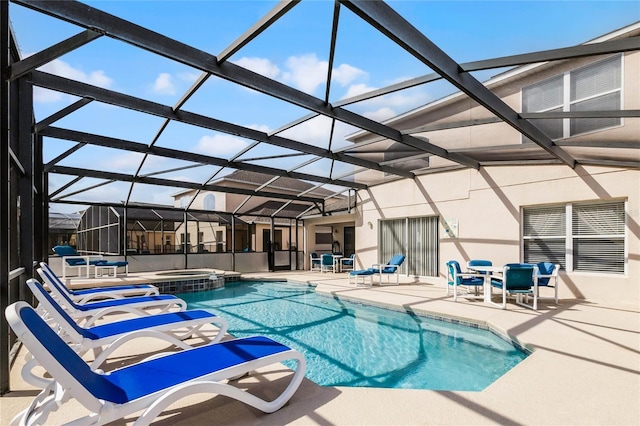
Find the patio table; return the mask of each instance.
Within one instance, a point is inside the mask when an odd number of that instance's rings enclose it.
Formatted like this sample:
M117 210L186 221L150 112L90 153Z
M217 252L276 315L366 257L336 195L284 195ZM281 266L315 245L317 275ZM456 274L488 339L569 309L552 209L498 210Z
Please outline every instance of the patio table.
M333 272L342 272L341 267L341 263L340 259L344 256L343 255L339 255L333 254Z
M484 302L489 303L491 302L491 275L495 273L502 273L504 268L503 266L481 266L468 266L468 269L477 272L484 274L484 279L483 290Z

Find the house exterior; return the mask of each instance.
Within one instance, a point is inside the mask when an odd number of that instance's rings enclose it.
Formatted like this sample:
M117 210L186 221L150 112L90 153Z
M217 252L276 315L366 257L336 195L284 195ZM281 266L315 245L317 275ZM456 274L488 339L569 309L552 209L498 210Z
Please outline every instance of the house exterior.
M462 93L456 93L385 122L389 126L402 131L407 131L451 152L461 152L482 162L479 170L458 167L452 162L434 155L417 167L416 179L398 179L358 192L358 209L354 216L358 266L363 267L388 260L396 251L408 254L402 273L412 276L428 277L441 284L446 277L445 263L453 258L463 264L471 259L489 259L496 265L517 262L551 261L561 265L560 297L621 302L638 306L640 302L640 157L640 118L628 117L531 119L556 144L579 161L575 168L550 160L547 153ZM520 66L505 72L483 84L518 113L569 111L640 110L640 51ZM596 42L640 35L640 22L601 37ZM378 137L361 131L349 138L356 144L365 144ZM492 164L488 159L500 159Z

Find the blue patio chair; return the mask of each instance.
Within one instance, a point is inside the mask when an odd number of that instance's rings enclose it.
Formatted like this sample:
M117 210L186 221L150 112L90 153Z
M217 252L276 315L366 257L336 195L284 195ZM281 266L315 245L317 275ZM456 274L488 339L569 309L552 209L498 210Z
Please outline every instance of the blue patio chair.
M475 294L474 298L478 298L478 289L484 286L485 282L484 276L478 273L472 272L462 272L458 261L453 260L447 261L447 296L449 296L450 288L453 288L453 293L454 301L456 301L459 293L459 287L464 287L466 294L470 294L470 289L473 288Z
M471 269L475 266L493 266L491 261L487 260L476 259L472 259L467 262L467 267ZM491 272L485 272L479 271L478 274L485 275L491 275Z
M166 313L141 317L125 319L90 327L83 327L77 324L62 307L43 287L41 283L34 279L29 279L26 284L39 302L38 309L50 323L54 323L57 331L74 349L80 356L93 349L95 358L91 365L93 369L99 368L103 362L117 349L124 345L141 338L162 340L181 349L190 349L190 345L182 341L195 335L205 338L210 343L215 343L221 340L224 336L228 327L226 320L204 310L188 310L177 313ZM37 361L31 355L22 369L22 377L29 383L37 387L45 388L51 381L33 373L33 368L37 366ZM212 338L207 338L201 331L202 327L208 324L215 324L219 331Z
M387 284L391 284L389 276L394 274L396 277L396 281L395 285L399 285L399 269L405 259L405 255L397 254L390 259L391 260L384 265L378 264L374 264L369 270L373 271L373 273L379 275L379 286L383 285L382 282L382 275L387 275Z
M323 254L321 257L321 272L325 272L329 270L335 271L334 259L332 254Z
M341 258L340 260L341 266L341 270L344 271L350 271L354 270L355 262L355 253L350 256L345 258Z
M101 255L80 255L72 246L63 246L59 245L52 248L55 253L62 258L62 266L63 280L66 279L67 269L78 269L78 276L82 276L82 270L86 271L85 277L88 278L90 275L90 267L106 262Z
M538 292L540 289L540 287L549 287L554 288L554 296L553 298L556 305L558 304L558 276L560 265L547 262L541 262L537 263L538 271ZM542 297L538 294L538 299L550 299L549 297Z
M321 269L321 259L319 255L315 252L310 253L310 270L312 271L316 270L320 271Z
M491 279L491 286L499 289L502 297L502 302L498 304L492 301L493 291L489 300L491 304L506 309L506 302L507 294L515 295L517 304L537 311L538 279L538 266L524 263L513 263L504 265L503 276L493 276ZM531 305L527 303L529 297L533 297L533 302ZM526 297L525 302L521 301L523 296Z
M177 401L197 394L208 393L230 397L267 413L277 411L293 396L304 378L306 363L304 356L299 352L264 336L241 338L202 346L142 361L108 373L96 372L23 300L9 306L5 311L6 320L28 350L51 376L52 382L41 391L30 405L12 420L11 424L47 424L48 415L57 409L69 410L65 403L73 398L88 410L89 414L82 410L78 413L85 416L74 420L74 424L106 424L142 411L135 424L149 424L164 410ZM285 389L274 399L267 401L233 385L235 381L227 379L238 378L259 368L276 364L282 369L281 361L296 360L296 369ZM260 392L271 396L272 391Z

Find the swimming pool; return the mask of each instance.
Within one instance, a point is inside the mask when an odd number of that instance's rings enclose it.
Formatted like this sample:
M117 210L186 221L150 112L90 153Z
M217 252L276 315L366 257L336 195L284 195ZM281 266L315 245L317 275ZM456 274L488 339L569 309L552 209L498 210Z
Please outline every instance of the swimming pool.
M482 390L524 359L526 354L512 345L489 331L399 312L352 303L316 294L313 287L281 282L239 282L227 283L225 288L201 292L179 294L194 309L207 309L225 318L229 324L229 333L237 337L253 335L266 335L304 353L307 359L307 378L320 385L335 386L473 391Z

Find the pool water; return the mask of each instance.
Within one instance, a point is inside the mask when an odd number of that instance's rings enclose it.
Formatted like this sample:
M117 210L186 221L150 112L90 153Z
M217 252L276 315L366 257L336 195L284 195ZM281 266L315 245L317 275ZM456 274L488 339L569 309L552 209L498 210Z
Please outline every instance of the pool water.
M280 282L241 282L227 283L225 288L201 292L179 294L194 309L205 309L225 318L229 324L229 333L235 336L266 335L305 354L307 361L307 378L320 385L333 386L479 391L485 388L525 358L526 354L490 331L389 310L352 303L316 294L313 287Z

